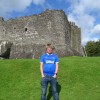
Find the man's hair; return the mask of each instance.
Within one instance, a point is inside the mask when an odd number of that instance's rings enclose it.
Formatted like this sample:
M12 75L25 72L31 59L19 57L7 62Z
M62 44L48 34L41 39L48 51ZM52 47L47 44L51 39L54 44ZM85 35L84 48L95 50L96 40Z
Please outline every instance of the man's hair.
M50 43L46 45L46 50L48 48L52 48L54 51L55 47L51 44Z

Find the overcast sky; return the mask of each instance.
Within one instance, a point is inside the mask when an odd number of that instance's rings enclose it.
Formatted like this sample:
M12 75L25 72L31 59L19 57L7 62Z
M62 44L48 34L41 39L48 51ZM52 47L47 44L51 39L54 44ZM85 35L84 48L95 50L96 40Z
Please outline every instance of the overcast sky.
M87 43L86 42L91 40L98 41L96 40L100 39L100 8L100 0L69 0L0 0L0 16L7 20L7 19L12 18L14 18L22 16L26 16L34 14L37 14L42 12L46 9L57 9L64 10L67 16L69 21L74 21L81 29L82 33L82 43L83 45Z

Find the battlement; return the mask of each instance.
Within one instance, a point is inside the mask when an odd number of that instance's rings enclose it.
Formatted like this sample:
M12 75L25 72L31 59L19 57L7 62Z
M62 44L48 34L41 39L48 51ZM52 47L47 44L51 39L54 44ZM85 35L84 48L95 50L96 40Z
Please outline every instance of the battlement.
M69 24L74 27L79 28L75 23L76 22L73 22L69 21Z

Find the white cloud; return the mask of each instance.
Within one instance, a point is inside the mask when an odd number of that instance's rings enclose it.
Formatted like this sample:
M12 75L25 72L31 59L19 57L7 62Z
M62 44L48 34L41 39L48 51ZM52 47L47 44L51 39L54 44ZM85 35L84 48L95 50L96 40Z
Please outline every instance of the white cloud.
M30 6L31 3L33 3L37 5L40 5L44 3L46 1L44 0L0 0L0 16L2 16L6 15L10 12L15 11L19 12L23 11L29 6Z
M85 8L88 8L92 10L95 9L100 9L100 0L97 0L97 2L94 0L82 0L81 3L82 4L83 4Z
M71 0L67 0L65 1L70 2L71 5L69 9L70 9L70 14L69 12L68 18L70 21L74 21L80 28L81 26L82 34L82 44L84 44L88 41L91 40L95 40L98 38L92 36L95 36L94 33L100 33L100 23L98 26L97 24L99 24L95 22L99 22L97 21L97 17L93 15L93 13L98 12L100 11L100 0L97 1L97 2L93 0L74 0L76 1ZM98 14L100 14L99 12ZM96 25L95 27L95 23Z
M98 24L94 27L95 28L90 31L95 34L100 34L100 24Z
M1 17L3 15L5 15L10 12L15 11L23 11L24 10L31 4L32 0L23 0L25 1L21 0L0 0L0 13Z
M100 39L96 37L95 37L91 40L94 41L98 41Z
M37 5L42 4L46 1L44 0L33 0L33 3Z

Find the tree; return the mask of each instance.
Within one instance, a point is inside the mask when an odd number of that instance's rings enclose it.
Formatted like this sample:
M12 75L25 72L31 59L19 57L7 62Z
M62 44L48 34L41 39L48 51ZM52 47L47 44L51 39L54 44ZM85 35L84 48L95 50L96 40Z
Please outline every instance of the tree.
M95 41L96 47L96 53L97 51L96 56L100 56L100 40L96 42Z
M95 43L95 41L91 41L87 42L86 46L85 47L86 53L87 51L87 56L100 56L100 40L96 41Z

